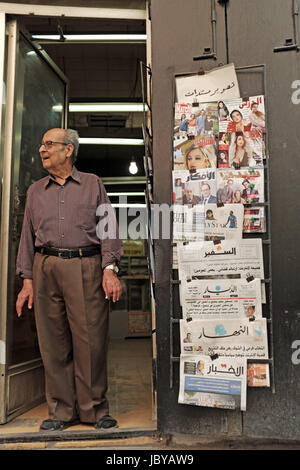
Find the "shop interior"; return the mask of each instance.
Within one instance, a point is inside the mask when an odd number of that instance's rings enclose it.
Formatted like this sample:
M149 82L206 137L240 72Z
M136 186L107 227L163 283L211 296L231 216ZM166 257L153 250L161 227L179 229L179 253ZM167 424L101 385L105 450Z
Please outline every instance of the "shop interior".
M108 362L110 414L118 420L120 429L155 429L155 393L153 387L153 348L147 239L128 240L127 227L134 215L120 221L120 203L139 211L145 211L145 187L143 130L142 125L144 117L143 95L144 79L141 64L146 64L146 26L144 20L81 19L36 17L28 15L17 18L20 27L30 41L43 50L68 79L68 111L67 127L78 130L81 141L76 166L78 170L97 174L103 181L112 204L115 208L124 244L124 256L122 260L120 274L124 294L117 304L111 304L110 321L110 340ZM33 314L27 310L20 319L13 313L15 298L20 285L10 266L9 297L11 349L8 360L12 368L25 361L39 357ZM36 152L26 156L27 160L19 162L19 180L14 182L15 211L18 219L11 249L15 255L20 232L26 189L37 177L43 176L37 147ZM38 403L21 414L12 412L13 418L1 426L1 433L38 432L40 422L47 417L46 403ZM31 96L38 92L35 84L38 77L35 64L36 54L26 41L22 53L26 60L23 96L27 96L27 108ZM92 36L100 32L105 35L135 35L137 39L100 39ZM82 38L73 42L67 38L72 35L82 35ZM81 425L71 429L89 430L89 426ZM22 139L27 126L23 118ZM35 132L29 117L29 132ZM125 108L129 105L138 105L137 111L133 108ZM26 151L26 145L21 142L22 151ZM49 85L45 79L44 90ZM126 139L132 139L130 144L126 143ZM35 113L35 109L31 109L30 114Z

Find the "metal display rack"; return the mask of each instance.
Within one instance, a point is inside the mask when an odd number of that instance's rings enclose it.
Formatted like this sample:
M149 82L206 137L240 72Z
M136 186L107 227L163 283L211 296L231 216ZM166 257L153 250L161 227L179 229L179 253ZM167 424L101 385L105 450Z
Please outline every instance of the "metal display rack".
M273 312L272 277L271 240L271 210L270 187L269 151L268 140L268 123L266 118L265 144L264 171L265 203L244 204L246 208L251 206L264 207L265 227L265 232L261 233L244 233L242 238L262 238L263 254L265 277L262 281L265 285L266 289L266 302L263 306L263 317L267 319L269 356L269 359L248 359L247 363L264 363L269 364L270 372L270 389L275 393L274 364ZM173 258L171 255L170 276L170 389L174 388L174 364L180 362L179 327L179 321L182 317L181 312L181 308L176 311L176 307L179 307L179 289L178 270L173 268ZM266 68L265 64L254 65L234 68L238 74L253 72L263 74L263 92L256 95L263 94L265 98L265 107L266 117L268 117L267 90ZM197 75L197 72L189 73L175 74L173 81L173 129L174 127L174 119L176 94L175 81L177 77ZM173 223L171 229L171 242L173 239ZM176 243L171 243L171 252L173 249ZM173 156L172 154L171 167L173 170ZM171 201L172 195L173 188L171 188ZM200 74L205 73L201 69Z
M153 202L153 175L152 152L152 124L151 101L151 97L152 73L151 68L140 61L140 72L142 93L143 111L143 125L142 125L144 144L144 168L146 180L145 198L148 216L147 232L148 244L148 265L150 277L150 283L155 283L154 254L154 246L152 234L151 219L151 209ZM146 81L149 85L148 93L149 95L149 100L147 100L145 88L145 73L150 77L148 82L146 78Z
M152 114L151 110L152 96L152 72L151 68L140 61L140 72L142 92L143 112L143 125L142 125L144 144L144 168L146 179L145 197L147 212L147 258L149 274L150 299L152 318L151 324L152 348L152 369L153 411L157 409L157 356L156 333L156 314L155 283L156 279L155 272L155 251L154 242L152 234L152 225L151 221L152 207L154 203L153 196L153 165L152 142ZM147 94L145 88L145 81L147 86ZM153 417L156 420L155 411Z

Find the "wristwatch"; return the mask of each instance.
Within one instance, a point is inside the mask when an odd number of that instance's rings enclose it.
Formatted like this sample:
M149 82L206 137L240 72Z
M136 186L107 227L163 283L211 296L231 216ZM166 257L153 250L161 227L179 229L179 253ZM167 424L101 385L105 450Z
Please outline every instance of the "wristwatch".
M104 267L106 268L103 269L108 269L112 270L117 274L119 272L119 268L114 264L110 264Z

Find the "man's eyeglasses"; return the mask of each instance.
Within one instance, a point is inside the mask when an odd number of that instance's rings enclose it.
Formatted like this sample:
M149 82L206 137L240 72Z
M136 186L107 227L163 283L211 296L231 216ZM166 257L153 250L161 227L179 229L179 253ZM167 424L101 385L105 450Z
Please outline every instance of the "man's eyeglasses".
M69 144L64 142L47 141L45 142L43 142L39 144L39 148L43 146L47 149L48 149L54 145L57 144L63 145L65 146Z

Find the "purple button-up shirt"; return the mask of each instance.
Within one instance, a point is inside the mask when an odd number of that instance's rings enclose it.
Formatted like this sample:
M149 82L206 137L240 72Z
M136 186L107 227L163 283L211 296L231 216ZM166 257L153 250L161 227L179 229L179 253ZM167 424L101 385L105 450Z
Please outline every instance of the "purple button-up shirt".
M93 174L80 172L73 166L72 173L63 185L58 184L53 176L49 175L34 183L28 189L22 230L17 259L17 274L24 278L32 278L34 254L36 247L76 248L94 245L101 247L102 267L115 262L118 264L123 253L122 243L119 238L116 218L103 184L100 178ZM109 223L114 230L110 231L108 236L104 233L105 229L101 228L101 220ZM97 233L96 228L99 221Z

